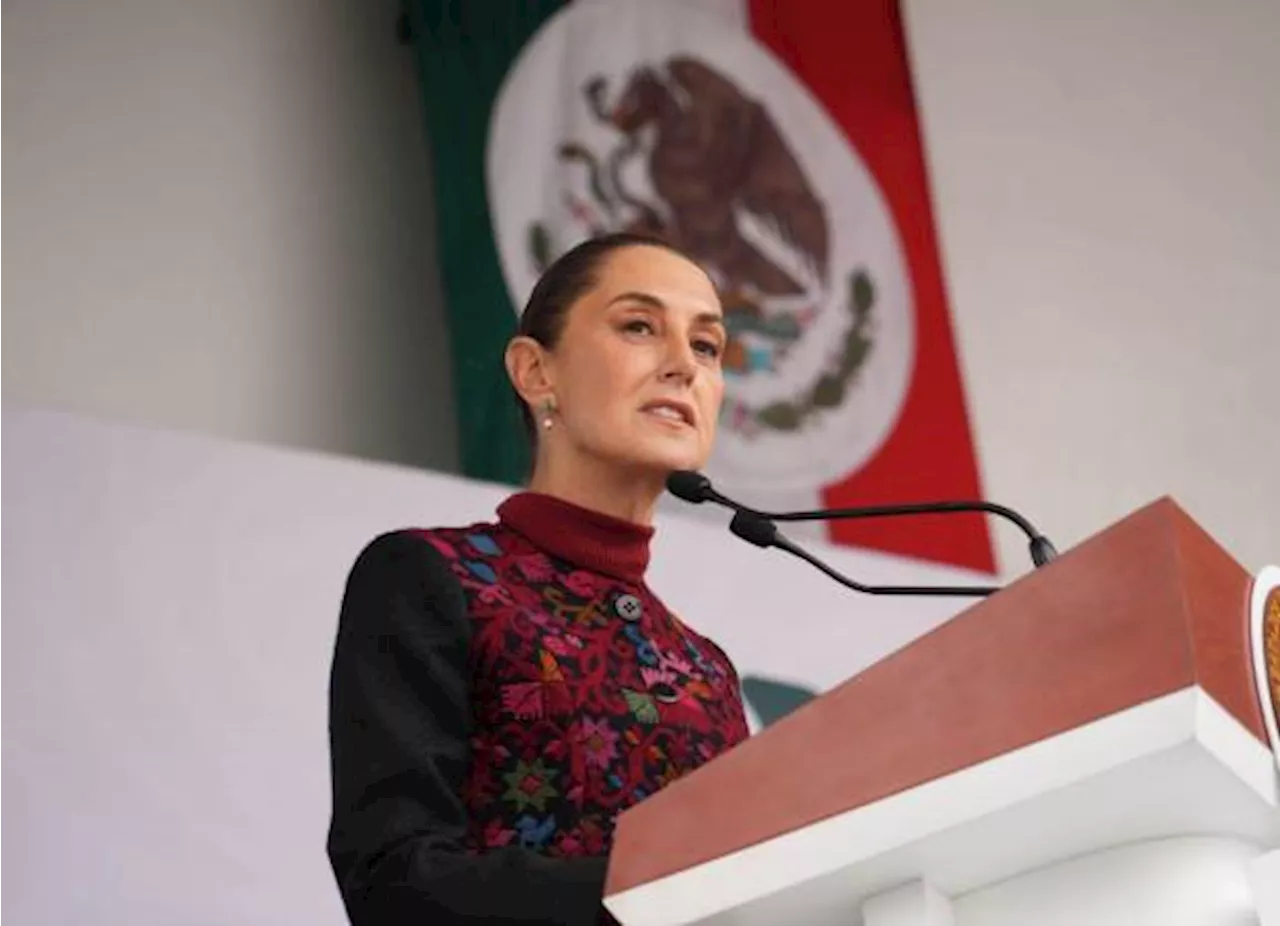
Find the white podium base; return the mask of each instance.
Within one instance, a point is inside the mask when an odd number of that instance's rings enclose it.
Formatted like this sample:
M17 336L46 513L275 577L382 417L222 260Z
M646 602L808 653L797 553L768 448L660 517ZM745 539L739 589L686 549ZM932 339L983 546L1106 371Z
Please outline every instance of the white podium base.
M1020 926L1029 922L1042 926L1251 926L1280 924L1280 920L1264 910L1269 883L1250 875L1262 858L1255 847L1234 839L1185 837L1159 840L1111 849L1040 869L956 898L946 898L928 884L918 881L868 899L862 906L862 926Z
M1033 922L1039 926L1255 926L1259 922L1249 875L1250 863L1261 854L1257 847L1232 838L1182 837L1158 840L1110 849L1043 868L953 899L954 926L1014 926Z
M1249 886L1256 860L1280 846L1276 764L1272 754L1200 688L1184 689L799 830L607 898L607 906L625 926L774 926L847 926L858 923L868 898L887 897L868 912L900 917L912 904L888 893L917 881L950 902L955 926L1025 923L1155 924L1256 923L1267 902ZM917 906L936 918L940 907L922 896Z

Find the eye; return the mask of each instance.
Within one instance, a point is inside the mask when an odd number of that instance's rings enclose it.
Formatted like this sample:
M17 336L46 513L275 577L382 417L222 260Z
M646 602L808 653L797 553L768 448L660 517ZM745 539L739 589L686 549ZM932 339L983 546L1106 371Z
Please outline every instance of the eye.
M722 349L719 343L715 341L706 339L699 339L692 342L692 346L697 353L710 359L717 359L721 356Z
M641 318L634 318L622 323L621 330L627 333L644 334L653 334L655 330L653 323L647 319Z

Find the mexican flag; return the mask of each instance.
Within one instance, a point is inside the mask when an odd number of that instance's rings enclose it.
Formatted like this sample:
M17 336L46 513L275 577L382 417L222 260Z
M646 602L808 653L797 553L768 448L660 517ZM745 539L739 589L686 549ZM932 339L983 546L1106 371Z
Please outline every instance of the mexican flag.
M448 308L462 464L470 476L518 485L527 475L527 448L502 365L502 348L541 269L578 241L610 230L638 230L664 236L706 266L720 288L730 336L725 362L727 388L717 447L707 472L721 489L761 508L790 508L982 497L942 276L900 12L893 0L798 0L735 3L722 0L577 0L573 2L468 3L408 0L434 168L440 265ZM831 540L992 572L994 557L986 523L978 516L842 522L820 528Z

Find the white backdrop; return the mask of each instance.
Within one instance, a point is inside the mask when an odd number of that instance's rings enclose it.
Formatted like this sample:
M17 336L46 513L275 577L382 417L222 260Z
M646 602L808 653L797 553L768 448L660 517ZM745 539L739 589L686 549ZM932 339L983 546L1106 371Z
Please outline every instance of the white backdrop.
M448 469L456 464L443 313L423 309L439 305L422 100L411 55L394 37L399 0L329 3L312 0L234 0L176 4L170 0L12 0L4 5L4 160L9 174L3 215L14 231L5 243L4 397L163 426Z
M1280 4L1270 0L962 0L902 0L947 281L987 493L1028 511L1049 536L1078 540L1098 522L1113 520L1154 493L1170 493L1253 570L1280 557L1280 497L1275 344L1280 343L1280 178L1280 55ZM1021 564L1006 538L1002 566Z
M441 476L7 407L4 411L3 764L4 918L24 926L126 922L141 926L198 923L343 923L323 849L329 799L325 707L330 650L345 573L365 542L389 528L486 520L505 491ZM857 598L795 560L747 546L708 520L663 516L650 581L674 609L726 646L741 670L828 687L937 624L964 604L956 601ZM878 582L969 581L980 577L851 551L826 549L836 568Z

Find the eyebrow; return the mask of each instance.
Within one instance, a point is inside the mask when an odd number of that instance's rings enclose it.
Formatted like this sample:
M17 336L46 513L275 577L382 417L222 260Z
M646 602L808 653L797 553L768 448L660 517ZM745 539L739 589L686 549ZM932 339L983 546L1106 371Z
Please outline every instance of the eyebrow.
M606 307L622 302L633 302L642 304L661 311L666 311L668 307L662 300L652 294L638 291L629 291L620 294L611 299ZM724 327L725 323L723 315L711 312L703 312L694 317L695 323L704 323L717 325Z

